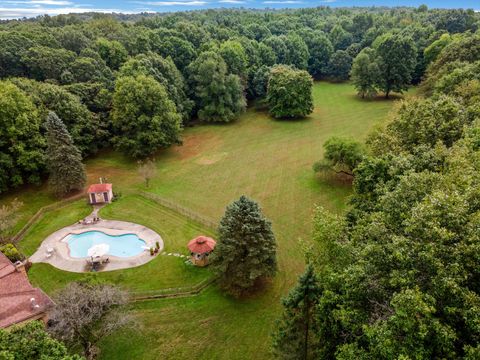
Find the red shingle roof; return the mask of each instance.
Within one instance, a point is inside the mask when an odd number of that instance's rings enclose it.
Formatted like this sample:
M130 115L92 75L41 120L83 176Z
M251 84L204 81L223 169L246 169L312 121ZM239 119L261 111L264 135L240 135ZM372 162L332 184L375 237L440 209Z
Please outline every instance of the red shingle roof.
M89 193L94 193L107 192L111 190L112 188L112 184L108 184L108 183L106 184L94 184L90 185L87 191Z
M16 268L4 254L0 252L0 328L4 328L14 324L22 322L34 317L43 313L54 304L50 298L38 288L33 288L23 271L17 270Z
M207 253L211 252L215 248L216 242L214 239L204 236L198 236L198 237L192 240L188 243L188 248L191 252L200 254Z

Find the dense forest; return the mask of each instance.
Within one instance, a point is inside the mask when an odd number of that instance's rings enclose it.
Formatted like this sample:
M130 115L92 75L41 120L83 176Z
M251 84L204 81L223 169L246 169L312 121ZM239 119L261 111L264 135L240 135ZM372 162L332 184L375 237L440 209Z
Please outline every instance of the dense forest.
M313 167L318 171L327 168L352 175L354 191L347 214L341 216L335 215L320 207L316 211L311 248L307 251L308 267L283 303L285 310L275 334L273 348L280 359L478 359L480 355L480 283L480 199L478 175L480 165L480 34L467 31L461 34L445 33L423 49L423 58L416 61L423 66L420 95L400 102L388 123L371 133L365 146L350 139L332 138L324 144L325 158ZM364 60L382 49L374 47L362 50L354 61L353 80L361 95L377 90L364 86L369 76L360 81L359 73L372 74L379 70L374 62Z
M0 24L0 127L0 193L23 184L42 182L50 174L46 120L48 112L54 112L65 125L74 145L84 158L95 154L99 149L112 146L134 158L145 158L155 153L158 149L181 143L182 128L196 123L233 121L245 108L248 101L269 105L271 114L277 118L307 115L311 110L310 97L297 95L310 89L308 72L315 80L345 81L351 76L361 96L373 96L379 93L403 92L410 84L419 84L428 67L444 72L443 60L436 60L442 49L451 43L461 41L475 43L474 33L479 25L479 17L475 12L467 10L430 10L422 6L416 9L409 8L333 9L326 7L311 9L274 11L214 10L157 15L109 15L91 14L48 16L27 20L5 21ZM275 103L280 98L287 100L296 97L305 99L288 105ZM266 93L271 74L277 74L278 80L271 82L271 97ZM471 51L465 47L459 50L466 58ZM286 82L299 85L285 87Z
M271 11L216 10L158 15L117 16L92 14L70 15L4 22L0 26L0 148L0 193L27 183L39 183L63 170L53 165L67 157L75 170L82 169L81 160L111 146L133 158L147 158L162 148L182 143L182 128L209 122L232 122L251 104L267 108L273 118L285 119L309 115L313 107L310 96L312 80L352 81L360 98L397 96L413 85L418 85L418 95L400 101L388 122L371 133L365 145L349 139L331 138L325 145L325 157L314 169L332 168L353 178L354 191L345 214L337 216L320 207L316 211L313 236L306 251L307 269L283 302L284 311L273 334L272 352L282 359L480 359L480 82L480 15L470 10L431 10L423 6L416 8L333 9L326 7L311 9ZM76 172L82 186L85 180L81 170ZM79 184L74 184L58 192L62 195Z

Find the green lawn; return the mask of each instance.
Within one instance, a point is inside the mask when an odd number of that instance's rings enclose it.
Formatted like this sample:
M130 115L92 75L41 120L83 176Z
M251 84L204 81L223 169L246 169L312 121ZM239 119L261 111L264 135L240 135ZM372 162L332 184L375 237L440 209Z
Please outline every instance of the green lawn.
M280 272L265 292L250 299L238 301L225 296L214 288L192 298L155 301L136 304L132 310L144 326L138 331L126 331L104 340L102 359L132 358L155 359L161 354L163 358L176 359L196 358L201 359L265 359L270 357L270 334L280 310L280 300L294 282L304 266L299 238L307 240L311 231L311 217L315 204L323 205L333 211L341 212L351 191L348 185L320 179L312 172L312 164L323 156L323 142L332 135L351 136L361 141L373 126L385 120L393 103L386 101L362 101L355 97L351 86L320 83L314 89L316 109L310 118L300 121L274 121L265 114L251 109L235 123L226 125L207 125L185 130L184 145L157 155L158 175L151 183L151 191L215 219L219 219L228 203L245 194L259 201L268 217L272 220L279 247ZM139 180L134 187L144 188Z
M190 220L143 197L130 195L126 196L102 209L101 214L102 218L126 220L145 225L160 234L165 244L164 251L188 254L186 245L189 240L196 236L204 234L213 236L212 230ZM160 289L186 287L197 284L211 276L207 268L198 268L185 264L185 260L179 257L159 255L147 264L139 267L95 274L98 279L117 284L124 287L133 292L153 292ZM69 219L80 219L77 208L80 206L76 203L46 215L27 235L21 243L21 249L26 251L25 245L31 247L36 246L50 233L72 223ZM34 264L29 272L30 279L35 285L40 287L48 293L52 293L69 282L93 276L90 274L80 274L63 271L46 264ZM63 211L66 215L61 215L58 211ZM90 211L90 207L83 205Z
M384 100L364 101L356 97L353 87L348 84L331 84L321 82L314 85L315 111L310 117L299 121L275 121L265 113L250 109L235 123L224 125L206 125L185 129L184 144L159 153L156 158L159 172L148 190L215 220L220 218L227 204L244 194L258 201L272 222L278 243L279 273L265 291L249 299L235 300L225 296L213 287L195 297L144 302L133 305L131 310L143 325L138 329L117 333L104 340L102 348L102 359L155 359L159 358L178 359L192 358L207 359L269 359L270 334L280 310L280 300L287 292L305 265L299 239L309 240L312 213L316 203L336 212L344 211L351 189L348 184L317 177L312 170L312 164L322 158L324 142L331 136L350 136L362 141L372 126L385 120L393 102ZM180 228L175 228L175 216L142 198L126 196L103 211L101 216L137 222L150 226L164 237L167 250L180 249L193 234L184 220ZM109 150L86 162L90 181L104 175L113 182L115 190L127 193L132 190L145 189L135 170L137 164ZM73 277L52 269L35 265L31 274L32 280L51 291ZM113 279L117 283L134 284L155 271L161 276L160 258L142 268L120 271L121 280ZM158 278L155 286L166 285ZM25 249L38 242L36 237ZM186 279L194 275L184 274Z
M25 254L29 256L35 252L45 238L53 232L61 228L72 224L85 217L92 212L92 208L86 203L86 200L78 200L64 207L51 211L46 212L27 232L18 245L19 249Z

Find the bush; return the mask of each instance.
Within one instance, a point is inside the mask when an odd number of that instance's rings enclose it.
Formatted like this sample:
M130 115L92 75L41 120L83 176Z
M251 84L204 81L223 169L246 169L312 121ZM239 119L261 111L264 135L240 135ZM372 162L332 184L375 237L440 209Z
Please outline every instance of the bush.
M20 252L18 250L13 244L9 243L1 245L0 246L0 252L1 252L13 263L24 260L25 256Z

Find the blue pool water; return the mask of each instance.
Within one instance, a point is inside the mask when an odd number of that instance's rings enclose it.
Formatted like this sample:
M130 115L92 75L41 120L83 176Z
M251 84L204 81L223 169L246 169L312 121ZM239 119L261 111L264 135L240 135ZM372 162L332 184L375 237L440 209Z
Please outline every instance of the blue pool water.
M72 234L66 239L70 250L70 256L74 258L83 258L88 257L88 249L95 245L107 243L110 247L108 253L110 255L120 257L129 257L134 256L144 251L145 250L141 247L147 244L135 234L126 234L114 236L98 231L90 231L78 234Z

